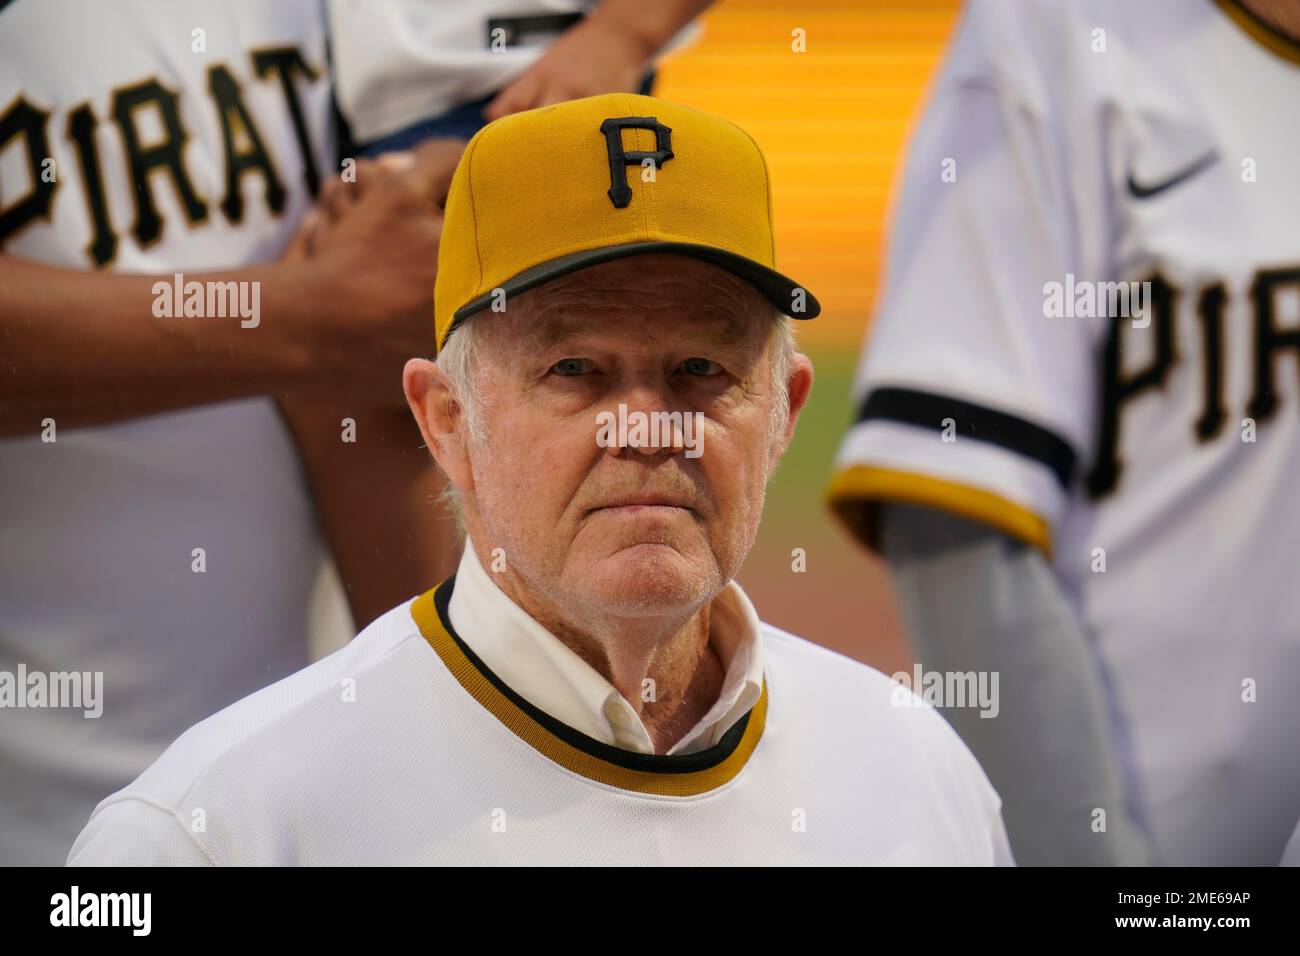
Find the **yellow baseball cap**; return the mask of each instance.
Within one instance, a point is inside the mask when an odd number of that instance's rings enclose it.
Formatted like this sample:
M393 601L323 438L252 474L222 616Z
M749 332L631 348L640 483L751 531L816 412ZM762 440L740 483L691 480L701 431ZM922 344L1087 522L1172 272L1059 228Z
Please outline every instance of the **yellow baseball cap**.
M435 325L439 349L459 322L505 298L591 265L644 252L675 252L711 262L749 281L785 314L796 319L813 319L821 310L814 295L775 269L771 191L765 160L753 138L729 121L683 106L643 95L614 93L580 99L510 115L486 125L469 141L453 177L446 204L435 291Z

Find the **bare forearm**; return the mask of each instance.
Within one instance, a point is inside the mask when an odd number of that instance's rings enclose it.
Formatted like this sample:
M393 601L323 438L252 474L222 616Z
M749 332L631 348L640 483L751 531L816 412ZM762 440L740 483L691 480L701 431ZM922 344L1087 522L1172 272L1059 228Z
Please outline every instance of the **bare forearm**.
M1139 864L1147 861L1146 838L1133 822L1111 732L1104 686L1081 626L1041 554L993 530L945 513L900 505L884 507L882 543L911 643L924 670L998 673L998 712L991 719L975 709L947 708L944 714L976 755L1004 802L1003 813L1017 860L1023 865L1064 864Z
M359 629L398 603L426 590L454 571L454 521L437 499L443 488L441 477L423 447L419 432L407 408L357 408L357 404L335 399L316 400L299 395L280 399L281 408L299 446L319 516L345 586L356 625Z
M302 316L327 299L303 266L274 262L228 272L186 275L186 282L257 283L257 321L228 313L226 317L183 317L184 302L172 302L169 309L156 308L155 283L175 284L172 276L120 275L62 269L0 255L0 435L39 431L41 419L51 417L66 426L95 424L199 404L266 393L304 371L309 352L295 330L303 327ZM161 311L180 312L182 317L155 314Z
M639 39L643 46L647 60L663 47L678 31L712 4L713 0L660 0L654 3L646 3L642 0L603 0L590 15L590 19Z

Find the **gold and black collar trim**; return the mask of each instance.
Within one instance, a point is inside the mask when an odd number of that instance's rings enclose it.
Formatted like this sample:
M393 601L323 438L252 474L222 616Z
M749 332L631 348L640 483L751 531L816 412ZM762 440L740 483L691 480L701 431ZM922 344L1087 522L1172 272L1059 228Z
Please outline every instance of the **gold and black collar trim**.
M630 791L667 796L693 796L713 790L733 779L747 763L763 733L768 700L766 680L759 701L713 747L687 755L643 754L624 750L594 739L553 718L518 694L495 675L455 632L448 611L455 575L411 603L411 614L425 639L464 689L517 736L553 762L588 779Z
M1300 42L1284 33L1257 15L1238 0L1213 0L1217 5L1233 22L1253 39L1271 52L1294 63L1300 64Z

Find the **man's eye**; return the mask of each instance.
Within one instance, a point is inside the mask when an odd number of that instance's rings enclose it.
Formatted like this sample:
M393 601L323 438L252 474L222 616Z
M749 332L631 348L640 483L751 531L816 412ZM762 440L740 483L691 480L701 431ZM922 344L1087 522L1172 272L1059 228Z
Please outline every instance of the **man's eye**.
M592 363L589 359L575 358L565 358L557 362L552 366L550 371L558 375L570 377L584 374L592 369Z
M710 360L696 357L688 359L680 365L680 370L690 375L711 376L721 373L721 366Z

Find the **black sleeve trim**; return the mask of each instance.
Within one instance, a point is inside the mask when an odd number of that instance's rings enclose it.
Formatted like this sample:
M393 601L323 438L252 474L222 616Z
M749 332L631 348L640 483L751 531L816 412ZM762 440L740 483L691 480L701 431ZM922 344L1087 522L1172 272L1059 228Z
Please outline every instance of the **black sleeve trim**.
M1007 413L944 395L911 389L890 387L876 389L868 394L861 405L856 421L887 420L942 432L944 419L953 419L956 434L1011 450L1046 466L1065 490L1069 490L1076 465L1076 455L1069 443L1050 430Z

